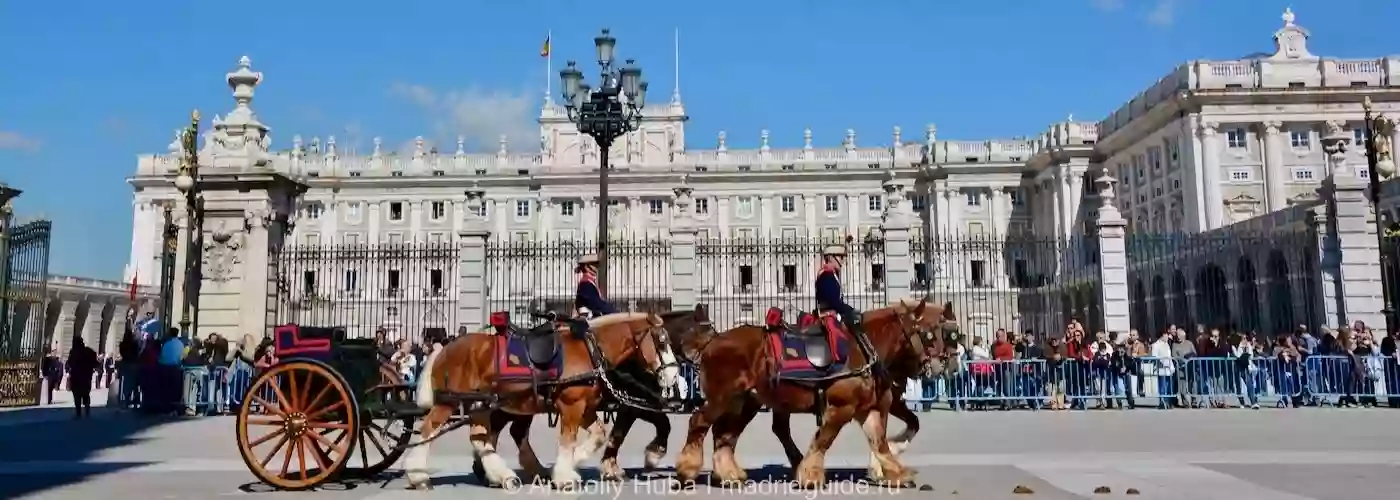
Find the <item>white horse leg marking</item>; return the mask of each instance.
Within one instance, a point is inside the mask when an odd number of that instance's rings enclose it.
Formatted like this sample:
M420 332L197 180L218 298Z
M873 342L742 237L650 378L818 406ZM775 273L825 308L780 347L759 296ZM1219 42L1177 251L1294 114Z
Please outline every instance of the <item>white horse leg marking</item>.
M428 470L429 448L430 444L418 444L424 441L427 436L415 435L409 442L414 445L408 448L404 460L404 466L406 478L410 487L427 486L430 482L430 475Z
M474 450L486 473L487 481L491 484L507 486L513 482L518 484L519 479L515 471L507 465L503 458L497 453L494 445L489 435L489 427L482 425L472 424L471 429L471 440ZM489 420L489 416L483 420Z
M576 468L575 451L578 435L570 437L561 432L558 448L558 455L552 469L551 480L557 486L573 484L583 481Z
M576 464L583 462L589 459L599 450L604 446L608 433L608 428L602 423L601 419L595 419L593 423L587 428L588 436L586 439L581 439L574 449L574 460Z

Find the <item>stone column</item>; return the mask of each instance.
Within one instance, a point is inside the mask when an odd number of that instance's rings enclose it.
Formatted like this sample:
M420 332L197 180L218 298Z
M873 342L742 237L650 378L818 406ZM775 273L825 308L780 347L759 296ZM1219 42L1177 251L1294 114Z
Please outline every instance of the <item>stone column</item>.
M1336 305L1324 304L1324 311L1336 311L1336 325L1348 325L1358 320L1374 326L1385 325L1379 249L1373 212L1367 195L1367 182L1350 173L1344 162L1350 136L1342 132L1339 124L1329 124L1330 133L1323 139L1324 147L1332 163L1332 174L1324 182L1321 190L1327 209L1327 239L1332 240L1323 244L1322 266L1333 278L1331 283L1324 283L1323 298L1328 302L1335 301Z
M378 244L381 239L381 226L383 215L381 206L385 203L381 201L373 201L368 203L367 212L367 243L371 245Z
M457 286L459 326L465 326L470 332L484 328L489 314L488 307L490 288L488 283L486 255L486 249L491 233L487 222L476 214L483 201L484 192L470 190L468 194L465 227L459 234L459 278Z
M104 351L102 352L111 353L116 352L120 342L125 333L126 326L132 306L128 304L120 303L114 303L110 322L108 324L106 341L102 347Z
M82 300L65 299L60 298L61 302L58 317L55 324L51 342L57 345L57 349L60 356L66 356L72 345L72 340L77 330L77 310Z
M1202 146L1202 169L1204 193L1203 199L1207 225L1207 230L1221 227L1223 223L1223 197L1221 189L1222 177L1220 173L1219 157L1221 150L1220 139L1218 131L1218 124L1209 122L1202 125L1200 131Z
M696 226L691 209L693 202L691 195L692 189L684 184L674 189L676 196L675 204L676 213L671 225L670 266L670 285L672 306L672 310L693 310L698 303L698 287L696 253Z
M1103 328L1111 334L1118 333L1126 333L1131 327L1131 309L1125 241L1125 221L1114 204L1115 195L1114 190L1115 179L1105 171L1096 181L1099 189L1098 230L1099 249L1098 270L1100 282L1100 311L1103 316Z
M911 283L913 276L913 265L910 244L910 232L913 222L912 212L904 195L904 186L896 179L891 179L882 184L886 195L885 204L886 216L881 228L883 234L885 255L884 272L885 295L889 302L911 296Z
M102 322L104 309L108 306L103 302L89 302L89 308L82 327L81 336L87 346L100 353L103 346L103 341Z
M1264 136L1264 173L1266 181L1266 199L1269 212L1275 212L1288 207L1286 180L1289 175L1284 164L1284 139L1281 130L1282 122L1265 122L1263 128Z
M595 198L590 196L582 196L581 200L579 217L582 231L580 235L584 241L592 242L597 240L596 232L598 223L597 218L597 202Z

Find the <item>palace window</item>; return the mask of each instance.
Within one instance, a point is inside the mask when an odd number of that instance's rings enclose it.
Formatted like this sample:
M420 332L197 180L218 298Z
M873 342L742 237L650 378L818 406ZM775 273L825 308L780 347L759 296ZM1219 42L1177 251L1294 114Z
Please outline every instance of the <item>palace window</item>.
M1247 132L1242 128L1235 128L1229 130L1226 132L1227 146L1234 149L1247 149Z
M649 213L652 215L661 215L664 210L664 206L662 200L649 200Z
M696 198L695 201L695 212L698 214L709 214L709 207L708 198Z
M781 272L781 280L784 292L793 292L797 291L797 266L793 264L783 264Z
M1355 150L1364 152L1364 148L1366 147L1366 141L1368 137L1365 127L1363 127L1353 129L1353 144L1351 145L1356 147Z
M444 274L442 269L431 269L429 273L429 291L431 296L440 296L444 295Z
M745 196L737 198L737 207L736 214L740 217L747 218L753 215L754 210L752 197Z
M780 208L783 213L795 213L795 200L793 196L784 196L780 198Z
M1296 149L1308 149L1311 147L1310 140L1310 131L1306 130L1295 130L1290 132L1290 142L1292 147Z
M349 291L359 290L358 277L358 271L353 269L349 269L344 271L343 280L343 290Z
M965 194L967 206L972 207L979 207L982 205L980 193L974 191L970 191Z
M388 205L388 218L392 221L402 221L404 216L403 209L403 202L390 202Z
M1230 170L1229 175L1231 181L1242 182L1252 180L1252 170L1247 168L1238 168Z
M920 212L924 211L927 207L927 196L920 194L912 196L910 199L912 209L916 212Z
M442 220L446 215L446 206L445 202L439 201L430 202L430 216L432 220Z
M521 218L526 218L530 216L531 207L530 206L530 202L527 200L517 200L515 213L516 217Z
M829 213L835 213L839 211L839 202L837 196L828 195L824 197L824 210Z
M303 289L303 295L313 296L316 294L317 288L316 271L312 270L303 271L302 278Z
M320 218L323 213L325 208L323 204L317 203L313 203L306 207L306 212L308 219L312 220L316 220Z
M1294 167L1291 172L1293 181L1312 181L1316 179L1316 171L1311 167Z
M882 210L883 201L880 195L869 195L867 198L867 207L870 212L878 212Z
M573 217L575 214L575 205L573 201L564 201L560 203L560 212L562 216L567 217Z

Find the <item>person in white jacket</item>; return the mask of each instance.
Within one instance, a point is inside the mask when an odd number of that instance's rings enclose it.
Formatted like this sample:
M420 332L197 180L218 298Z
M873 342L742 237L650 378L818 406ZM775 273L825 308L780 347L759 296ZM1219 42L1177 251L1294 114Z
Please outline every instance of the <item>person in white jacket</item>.
M1169 409L1174 407L1177 393L1175 373L1176 368L1171 349L1171 332L1160 335L1151 347L1150 352L1153 361L1143 363L1144 375L1155 376L1157 381L1157 395L1159 402L1159 409Z

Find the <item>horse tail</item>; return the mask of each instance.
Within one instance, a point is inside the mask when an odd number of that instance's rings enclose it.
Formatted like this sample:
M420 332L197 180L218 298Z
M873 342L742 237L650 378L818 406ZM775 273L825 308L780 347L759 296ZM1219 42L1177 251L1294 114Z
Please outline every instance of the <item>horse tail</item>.
M445 346L437 349L429 355L424 364L423 371L418 378L416 390L416 402L419 407L423 409L430 409L435 405L434 390L434 379L439 376L436 370L436 364L437 358L446 350Z

